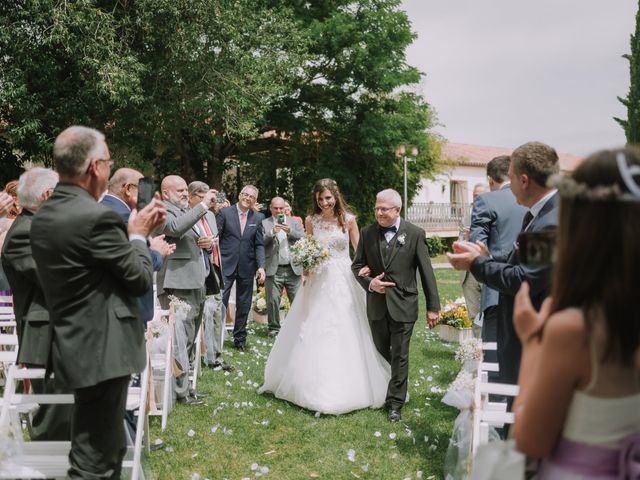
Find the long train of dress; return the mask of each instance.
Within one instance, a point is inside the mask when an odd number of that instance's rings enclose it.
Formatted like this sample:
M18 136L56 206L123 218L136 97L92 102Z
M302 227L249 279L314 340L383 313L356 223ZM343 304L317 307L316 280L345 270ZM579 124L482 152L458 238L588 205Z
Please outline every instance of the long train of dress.
M390 375L390 366L375 348L366 315L366 294L353 277L350 267L351 263L348 253L348 235L340 229L332 226L321 226L317 217L314 221L314 236L329 248L330 258L317 272L309 276L305 284L299 291L269 356L265 369L265 380L261 391L273 392L275 396L313 411L329 414L340 414L367 407L379 408L384 404Z

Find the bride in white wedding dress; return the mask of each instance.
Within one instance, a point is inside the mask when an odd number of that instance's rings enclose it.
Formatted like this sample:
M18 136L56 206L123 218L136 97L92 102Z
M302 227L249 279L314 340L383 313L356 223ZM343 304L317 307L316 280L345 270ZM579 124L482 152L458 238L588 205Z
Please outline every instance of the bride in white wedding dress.
M261 392L271 392L277 397L313 411L329 414L341 414L368 407L379 408L384 404L390 376L390 366L375 348L366 314L366 294L353 277L349 252L349 240L355 248L360 237L355 217L347 212L336 182L328 178L317 181L313 190L314 214L306 219L306 231L330 251L329 259L315 272L309 275L298 293L272 349L265 367L265 377Z

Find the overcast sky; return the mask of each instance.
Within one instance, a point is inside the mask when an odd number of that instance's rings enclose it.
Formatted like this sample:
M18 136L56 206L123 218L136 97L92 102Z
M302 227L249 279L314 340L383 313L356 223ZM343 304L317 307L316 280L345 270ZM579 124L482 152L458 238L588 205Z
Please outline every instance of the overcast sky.
M622 145L625 141L623 132L612 116L626 118L626 110L615 97L627 95L629 83L628 62L620 56L630 51L629 40L634 28L638 0L404 0L403 5L418 36L407 52L407 62L427 74L420 91L435 109L441 125L435 129L451 142L506 147L515 147L529 140L540 140L563 152L585 155L598 149Z

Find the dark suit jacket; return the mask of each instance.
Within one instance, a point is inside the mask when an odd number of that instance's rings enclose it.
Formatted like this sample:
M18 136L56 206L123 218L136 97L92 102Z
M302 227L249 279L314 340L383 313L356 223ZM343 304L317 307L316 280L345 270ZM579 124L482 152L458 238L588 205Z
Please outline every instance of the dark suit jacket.
M92 386L106 380L142 371L145 363L144 325L139 316L136 298L152 287L152 266L146 243L140 240L129 241L122 220L114 211L97 203L91 195L79 186L59 183L53 194L42 206L34 217L31 230L31 243L40 281L53 323L52 359L54 372L65 383L74 389Z
M361 230L360 240L352 266L352 270L357 280L367 291L367 314L370 321L383 320L387 312L397 322L414 323L418 316L418 294L416 276L416 269L419 274L426 299L427 309L431 311L440 311L440 304L435 276L431 264L424 230L402 219L397 233L390 243L393 250L387 263L384 262L381 250L381 232L377 223L367 226ZM395 287L387 288L385 295L369 291L369 285L373 278L383 272L385 273L384 280L397 283ZM369 277L359 277L358 272L365 265L369 266L371 273Z
M521 345L513 325L513 306L514 298L523 281L527 281L530 287L531 300L535 308L539 309L543 301L549 294L551 283L551 266L533 267L520 264L519 251L514 247L504 263L489 257L478 257L471 266L471 272L477 280L491 287L499 292L500 321L498 328L499 355L504 359L500 366L501 381L516 384L519 369L521 353ZM534 231L552 230L557 228L558 219L559 197L557 193L548 200L539 213L533 220L528 231Z
M527 209L517 203L509 184L496 191L489 192L479 195L474 202L470 226L470 241L474 242L479 240L487 246L491 255L495 258L506 258L511 251L520 231L523 219ZM497 291L484 284L481 294L481 310L483 311L490 307L497 305L499 300Z
M36 271L36 264L32 255L30 233L33 215L30 211L23 209L22 213L16 218L8 232L4 243L2 255L2 263L12 289L19 342L18 362L42 366L47 365L50 351L51 339L50 317L46 305L44 295L40 286Z
M115 211L121 217L126 229L128 222L131 212L130 208L120 199L110 194L106 194L100 203ZM154 306L153 287L142 296L138 298L138 305L141 319L146 323L152 320L154 315ZM150 254L154 271L158 271L162 268L163 262L161 254L157 251L153 250L149 248L149 254Z
M228 277L232 276L237 269L239 277L244 278L253 277L258 268L265 268L265 255L262 224L265 216L261 213L257 213L250 209L248 213L244 232L241 234L237 204L221 209L216 217L219 239L223 276Z

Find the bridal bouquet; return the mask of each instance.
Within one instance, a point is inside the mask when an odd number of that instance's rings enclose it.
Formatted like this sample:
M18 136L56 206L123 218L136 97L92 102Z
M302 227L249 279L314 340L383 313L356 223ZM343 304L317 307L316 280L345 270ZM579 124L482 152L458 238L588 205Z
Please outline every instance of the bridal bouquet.
M305 272L312 272L318 269L329 257L329 251L318 243L317 240L310 235L305 235L302 239L295 243L290 248L290 253L292 258L292 262L301 266Z

